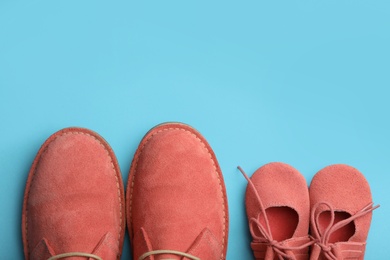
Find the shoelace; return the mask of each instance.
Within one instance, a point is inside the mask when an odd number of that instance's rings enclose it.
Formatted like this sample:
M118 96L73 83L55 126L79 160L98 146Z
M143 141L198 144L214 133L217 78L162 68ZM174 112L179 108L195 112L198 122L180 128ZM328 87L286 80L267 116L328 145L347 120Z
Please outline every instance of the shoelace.
M103 260L102 258L96 255L92 254L77 252L71 252L69 253L59 254L51 257L47 260L54 260L63 258L68 257L80 257L93 258L97 260Z
M312 230L315 241L317 245L319 245L325 257L330 260L337 260L336 256L331 250L331 244L329 243L329 239L333 232L347 225L356 219L367 214L372 211L379 207L379 205L373 206L373 203L369 203L360 210L350 217L338 222L334 225L335 215L335 211L333 207L329 204L325 202L317 202L313 207L311 214L311 223L314 223L314 229ZM316 214L317 209L322 205L325 205L330 211L331 215L331 219L329 224L324 231L321 235L319 224L319 214L320 213Z
M316 241L311 241L300 246L287 246L283 245L279 242L273 239L269 222L265 209L258 193L253 183L248 176L240 166L236 168L238 168L248 182L251 188L254 192L258 203L260 207L261 213L263 215L265 223L265 228L256 218L252 217L250 220L250 231L255 243L256 242L263 243L267 245L272 247L274 251L277 255L279 259L283 260L283 258L294 259L291 255L289 255L284 251L295 250L299 250L303 249L312 245ZM253 223L256 224L262 236L257 236L253 229Z
M178 251L172 250L155 250L153 251L152 251L145 253L139 257L139 260L142 260L152 255L161 254L172 254L186 257L193 260L200 260L200 258L193 256L189 254Z

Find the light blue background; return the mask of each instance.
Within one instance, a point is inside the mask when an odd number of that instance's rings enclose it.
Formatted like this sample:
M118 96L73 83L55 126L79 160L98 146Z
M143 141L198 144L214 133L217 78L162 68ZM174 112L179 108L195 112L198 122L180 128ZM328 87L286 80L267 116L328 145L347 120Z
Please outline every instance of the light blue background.
M389 224L390 146L389 100L390 94L390 1L233 1L118 1L0 0L0 234L0 259L23 259L20 227L22 200L26 177L34 156L45 139L54 132L67 126L82 126L97 131L109 142L116 153L125 181L133 154L143 135L153 126L164 121L182 121L198 129L208 140L217 155L225 177L230 209L230 227L228 259L252 259L244 207L244 192L247 183L235 167L240 164L250 175L263 164L273 161L281 161L293 165L304 175L308 183L318 170L332 163L347 163L361 170L371 185L374 201L382 206L375 211L368 241L366 259L388 259ZM130 257L129 243L126 239L122 260Z

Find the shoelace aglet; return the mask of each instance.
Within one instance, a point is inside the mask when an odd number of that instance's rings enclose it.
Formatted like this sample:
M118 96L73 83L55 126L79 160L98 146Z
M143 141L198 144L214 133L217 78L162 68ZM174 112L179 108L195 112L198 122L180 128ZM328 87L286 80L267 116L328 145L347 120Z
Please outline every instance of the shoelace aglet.
M249 177L241 167L242 166L237 166L237 168L242 174L247 181L250 182L250 178Z

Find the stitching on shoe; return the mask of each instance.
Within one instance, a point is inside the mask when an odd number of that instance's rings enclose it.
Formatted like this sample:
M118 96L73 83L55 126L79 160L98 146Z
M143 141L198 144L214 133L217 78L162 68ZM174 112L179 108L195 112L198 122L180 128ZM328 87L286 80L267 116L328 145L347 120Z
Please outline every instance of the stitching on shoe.
M64 132L55 137L55 138L48 143L44 149L40 154L39 160L37 162L35 166L35 169L32 175L29 187L29 190L25 202L26 200L26 214L25 218L26 226L25 228L26 234L27 249L28 255L29 257L30 253L28 245L28 217L27 219L28 213L28 206L27 202L30 195L31 190L31 186L33 185L35 175L37 171L38 165L42 157L47 150L50 144L52 143L60 137L67 135L74 134L80 134L88 136L93 138L97 143L103 147L107 154L110 159L111 166L115 173L116 184L117 188L119 203L120 213L119 232L119 236L117 242L116 240L119 252L120 246L120 241L122 230L122 214L123 216L122 209L122 202L120 194L120 188L118 176L118 172L116 170L111 156L110 153L107 148L101 141L91 134L78 131L70 131L68 132Z
M183 128L175 127L170 127L159 130L150 136L146 139L143 145L139 150L137 157L135 160L134 169L134 173L132 177L130 189L129 214L129 219L131 223L132 216L131 211L132 213L132 202L134 182L139 159L140 155L148 142L156 135L169 130L178 130L186 132L193 136L201 143L203 147L208 153L212 162L213 167L216 174L218 178L218 182L220 189L220 193L223 203L222 202L223 216L223 228L222 232L223 236L222 241L222 250L221 254L220 259L223 259L225 249L224 244L225 244L226 228L226 224L227 220L225 204L226 203L225 198L223 191L221 179L218 173L217 168L214 161L211 153L204 142L193 132L189 130Z

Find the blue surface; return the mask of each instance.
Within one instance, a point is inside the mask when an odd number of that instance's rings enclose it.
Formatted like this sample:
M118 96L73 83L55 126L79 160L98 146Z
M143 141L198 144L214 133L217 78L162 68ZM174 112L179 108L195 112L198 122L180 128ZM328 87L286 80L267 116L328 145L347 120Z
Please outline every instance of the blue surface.
M143 135L156 124L167 121L182 121L198 129L206 138L214 149L224 174L230 209L230 227L228 259L252 259L243 202L246 182L235 167L239 164L250 174L263 164L273 161L283 161L297 168L309 182L318 170L332 163L347 163L361 170L371 185L374 201L382 206L375 211L368 241L366 259L388 259L387 243L390 239L389 212L390 101L390 5L388 1L264 1L159 1L154 3L147 1L36 1L0 0L0 219L0 259L23 259L20 224L23 192L28 171L36 152L47 137L59 129L70 126L82 126L97 131L110 143L117 155L125 181L133 154ZM130 257L129 243L126 239L122 260Z

